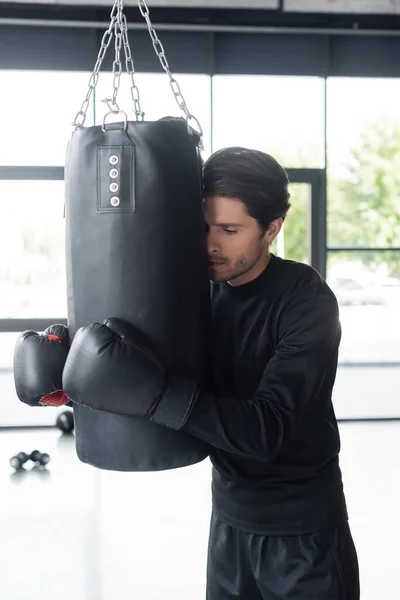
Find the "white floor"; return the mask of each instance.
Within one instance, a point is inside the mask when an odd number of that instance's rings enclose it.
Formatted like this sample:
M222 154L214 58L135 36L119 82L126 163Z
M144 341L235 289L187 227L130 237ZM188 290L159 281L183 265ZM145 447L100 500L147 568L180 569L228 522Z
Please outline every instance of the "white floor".
M79 462L75 454L73 438L63 437L58 430L32 430L0 432L0 600L204 600L206 557L210 507L210 465L208 461L185 469L160 473L128 474L99 471ZM342 467L353 534L358 551L361 571L362 600L398 600L400 592L400 422L360 424L346 423L341 425L342 443ZM29 472L16 476L9 465L9 458L20 451L31 452L34 448L49 453L52 459L47 472Z

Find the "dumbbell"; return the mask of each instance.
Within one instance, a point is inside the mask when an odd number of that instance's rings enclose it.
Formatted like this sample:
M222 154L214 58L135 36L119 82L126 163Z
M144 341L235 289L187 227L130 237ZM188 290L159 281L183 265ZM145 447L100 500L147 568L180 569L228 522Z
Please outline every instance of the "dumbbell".
M71 433L74 429L74 421L73 412L71 411L65 411L58 415L58 416L56 420L56 426L64 433Z
M17 470L21 469L24 464L28 461L29 457L25 452L20 452L15 456L13 456L10 460L10 464L13 468Z
M10 460L10 464L15 470L20 470L25 463L29 460L33 461L38 466L44 467L51 461L50 456L46 453L42 453L37 450L33 450L29 455L24 452L20 452L14 456Z
M41 452L37 450L33 450L35 451L32 451L29 457L31 461L37 464L38 465L45 467L50 461L51 460L49 454L45 453L41 453Z

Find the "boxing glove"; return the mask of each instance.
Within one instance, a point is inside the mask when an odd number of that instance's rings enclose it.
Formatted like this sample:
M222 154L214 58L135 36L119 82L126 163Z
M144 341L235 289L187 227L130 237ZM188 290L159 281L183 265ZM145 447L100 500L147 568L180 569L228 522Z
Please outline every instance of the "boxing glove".
M156 356L144 334L131 325L119 319L113 318L105 321L101 324L97 323L79 329L75 335L68 355L63 374L63 389L72 402L85 405L94 409L127 416L148 417L155 422L176 429L180 429L188 417L197 398L198 390L196 383L185 377L168 374L160 361Z
M26 331L21 334L17 341L14 352L14 380L17 396L23 402L31 406L61 406L69 403L69 399L62 390L62 374L69 349L69 339L67 326L59 325L51 325L41 334L34 331Z

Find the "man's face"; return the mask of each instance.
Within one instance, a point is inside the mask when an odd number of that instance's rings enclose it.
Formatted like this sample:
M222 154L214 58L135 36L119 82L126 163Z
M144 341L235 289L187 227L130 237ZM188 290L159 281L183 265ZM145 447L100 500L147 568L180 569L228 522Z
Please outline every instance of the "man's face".
M204 209L207 231L207 235L210 279L216 283L229 281L234 285L240 285L253 277L246 276L255 270L259 264L268 254L268 234L262 232L256 219L248 215L245 205L239 199L215 196L206 199Z

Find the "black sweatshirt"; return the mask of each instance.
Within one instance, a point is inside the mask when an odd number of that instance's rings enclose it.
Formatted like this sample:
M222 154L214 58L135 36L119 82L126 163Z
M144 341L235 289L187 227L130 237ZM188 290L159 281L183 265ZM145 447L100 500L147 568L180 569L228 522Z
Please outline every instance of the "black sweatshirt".
M213 465L212 498L215 515L230 525L256 534L273 535L286 535L312 532L333 526L347 519L347 514L338 459L340 440L331 398L337 367L338 348L341 335L336 298L319 274L309 266L272 256L268 266L258 278L244 285L213 284L212 297L212 382L209 391L202 390L192 411L182 429L212 445L210 457Z

